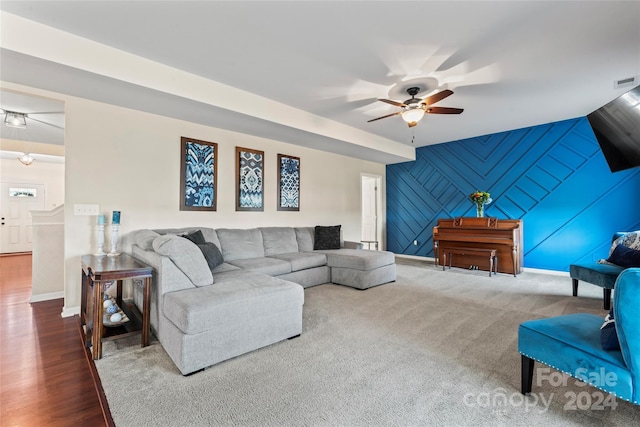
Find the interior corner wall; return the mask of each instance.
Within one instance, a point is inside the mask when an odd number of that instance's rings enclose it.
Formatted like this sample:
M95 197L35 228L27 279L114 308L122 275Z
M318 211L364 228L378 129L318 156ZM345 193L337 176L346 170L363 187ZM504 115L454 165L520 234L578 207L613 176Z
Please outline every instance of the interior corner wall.
M559 122L419 148L414 161L387 166L387 249L397 253L420 256L433 257L432 230L440 218L475 216L475 208L467 196L476 190L490 192L493 202L485 207L485 215L505 219L522 219L524 224L524 267L568 272L570 263L607 258L613 232L640 230L640 168L613 173L609 169L587 119L582 117Z

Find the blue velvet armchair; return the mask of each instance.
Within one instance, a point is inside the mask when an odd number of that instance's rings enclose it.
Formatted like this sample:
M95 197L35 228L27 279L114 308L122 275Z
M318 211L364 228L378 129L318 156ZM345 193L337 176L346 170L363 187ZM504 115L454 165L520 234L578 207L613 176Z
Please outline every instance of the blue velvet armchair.
M584 263L570 264L570 277L572 278L573 296L576 297L578 292L578 286L579 280L599 286L603 288L603 306L605 310L610 310L611 292L614 288L615 283L618 276L625 268L616 265L602 264L595 262L588 262ZM612 242L626 233L623 232L616 232L612 238Z
M640 310L640 268L628 268L619 275L615 284L614 303L613 308L617 335L620 343L620 350L603 350L600 338L603 317L585 313L565 315L551 318L528 321L521 324L518 331L518 349L521 354L521 390L523 394L530 393L534 370L534 360L542 363L634 404L640 404ZM602 378L604 371L607 380L594 383L592 378Z

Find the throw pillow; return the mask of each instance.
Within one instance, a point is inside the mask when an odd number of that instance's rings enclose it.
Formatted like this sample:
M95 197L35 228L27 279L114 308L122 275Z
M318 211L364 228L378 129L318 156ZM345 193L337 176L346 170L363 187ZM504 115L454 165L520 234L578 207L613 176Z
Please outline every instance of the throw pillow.
M619 340L616 332L614 315L613 312L613 307L605 318L605 321L601 327L601 345L604 350L619 350L620 348Z
M198 287L210 285L213 283L213 277L205 259L202 253L196 245L184 238L174 235L162 235L153 240L153 249L161 255L168 256L173 262L189 279L194 285Z
M640 267L640 250L631 249L627 247L622 244L618 244L610 256L607 260L609 262L622 267Z
M340 233L341 225L334 226L316 226L314 233L314 250L319 250L340 249Z
M140 230L134 234L134 243L142 249L146 251L149 251L153 249L153 242L156 238L160 236L157 232L150 230L146 229L144 230Z
M197 244L198 248L200 249L206 260L210 270L214 270L215 268L223 263L223 257L218 247L214 243L210 242L206 242L203 244Z
M196 231L180 236L189 240L198 245L206 243L205 239L201 230L196 230Z
M609 253L609 257L612 255L617 246L622 245L635 250L640 250L640 231L634 231L626 233L614 240L610 248ZM616 265L607 259L601 259L596 262L601 264Z

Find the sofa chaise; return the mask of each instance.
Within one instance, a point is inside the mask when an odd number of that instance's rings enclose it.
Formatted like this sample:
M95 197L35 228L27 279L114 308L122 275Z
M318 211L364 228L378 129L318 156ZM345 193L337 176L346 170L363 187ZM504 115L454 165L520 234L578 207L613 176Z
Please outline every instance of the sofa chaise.
M183 375L190 374L225 360L280 341L300 335L302 330L302 309L304 302L304 288L330 282L362 290L393 281L396 277L395 255L391 252L364 250L360 243L341 241L337 249L315 249L315 227L269 227L249 229L215 229L203 227L189 227L180 229L140 230L133 232L132 256L154 268L151 296L151 326L158 339ZM197 244L182 236L197 233L199 229L204 244ZM215 256L206 256L203 248L214 249ZM217 257L221 257L216 266L210 262Z

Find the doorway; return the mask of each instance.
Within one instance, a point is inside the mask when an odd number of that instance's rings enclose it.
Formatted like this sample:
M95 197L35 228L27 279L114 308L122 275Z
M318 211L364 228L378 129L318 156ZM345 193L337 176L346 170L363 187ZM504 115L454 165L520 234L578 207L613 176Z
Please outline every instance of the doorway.
M0 253L32 252L32 223L31 210L43 210L45 206L45 188L44 184L9 183L3 182L0 185Z
M362 217L361 222L362 226L361 235L361 239L364 243L365 249L382 249L382 227L381 220L382 216L381 211L382 207L381 192L381 176L361 174L361 183Z

